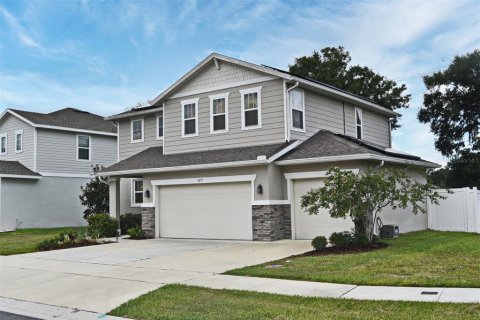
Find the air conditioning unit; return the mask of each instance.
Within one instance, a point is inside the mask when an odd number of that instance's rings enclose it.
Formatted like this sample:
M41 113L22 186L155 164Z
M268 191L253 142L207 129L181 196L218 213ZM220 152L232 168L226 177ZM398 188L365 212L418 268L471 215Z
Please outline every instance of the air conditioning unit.
M381 238L397 238L399 235L399 227L396 225L383 225L380 230L380 234Z

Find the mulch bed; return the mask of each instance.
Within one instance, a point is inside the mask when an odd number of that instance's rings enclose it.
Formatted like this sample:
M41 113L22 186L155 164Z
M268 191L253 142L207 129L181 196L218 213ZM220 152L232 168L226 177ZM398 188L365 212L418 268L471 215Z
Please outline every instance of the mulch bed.
M289 257L290 258L302 257L317 256L333 255L348 254L355 254L372 251L388 247L387 243L379 243L375 244L371 244L365 247L340 248L334 247L327 247L323 249L319 250L314 250L306 252L302 254L296 255Z
M86 242L76 243L72 243L67 245L63 245L58 247L54 247L46 248L42 250L39 250L40 252L45 251L50 251L66 249L82 247L88 246L92 246L106 244L114 243L110 241L98 242L92 242L84 241Z

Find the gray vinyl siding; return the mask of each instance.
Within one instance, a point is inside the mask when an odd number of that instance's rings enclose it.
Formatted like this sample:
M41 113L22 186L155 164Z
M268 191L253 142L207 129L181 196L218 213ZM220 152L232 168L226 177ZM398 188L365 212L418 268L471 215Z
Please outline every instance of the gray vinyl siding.
M281 79L277 79L253 84L205 93L197 95L167 100L165 108L165 153L169 154L178 153L256 145L279 143L285 141L284 114L283 83ZM261 108L262 128L242 131L241 114L241 95L239 90L256 87L262 86L261 95ZM210 134L210 102L209 95L219 94L219 93L229 92L228 116L229 126L229 131L225 133ZM194 137L182 138L182 114L181 101L199 97L198 126L198 136Z
M73 132L44 129L37 129L37 172L78 174L87 174L91 172L91 166L98 164L106 167L111 165L117 161L117 145L115 137L80 133L83 135L87 135L91 137L91 162L81 161L77 161L77 133Z
M355 114L354 112L355 106L346 102L344 103L340 100L325 96L305 89L305 114L306 132L303 133L291 130L291 139L303 141L307 139L321 129L328 130L337 133L344 134L355 137L356 136L355 125ZM386 147L390 147L389 138L389 130L388 117L373 112L362 108L363 120L363 129L364 139L381 145ZM344 111L345 113L345 124L344 121Z
M30 169L34 171L34 128L25 122L9 114L6 114L4 120L0 124L0 134L7 134L7 155L0 155L0 160L13 161L18 161ZM15 131L23 129L23 144L22 148L24 150L20 153L15 153Z
M119 131L119 155L120 161L142 151L151 147L158 146L163 146L163 140L157 140L157 114L148 114L141 117L136 117L125 119L120 120L118 129ZM131 121L136 119L144 119L144 141L142 142L131 143Z
M175 94L184 94L193 91L206 89L224 85L230 83L236 83L260 78L266 76L266 74L250 69L229 63L225 62L220 62L220 69L218 70L213 61L205 66L201 73L194 77L175 91Z

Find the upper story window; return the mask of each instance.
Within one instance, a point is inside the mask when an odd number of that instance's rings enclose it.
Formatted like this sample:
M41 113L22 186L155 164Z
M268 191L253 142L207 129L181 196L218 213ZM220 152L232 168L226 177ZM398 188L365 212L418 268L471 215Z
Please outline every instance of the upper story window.
M164 133L164 115L162 110L158 115L157 113L157 140L163 139Z
M243 90L240 90L241 98L242 120L242 130L261 128L262 123L261 118L261 91L262 87L256 87Z
M131 142L134 143L139 142L143 142L144 140L144 120L142 119L136 119L131 121Z
M77 135L77 160L82 161L90 161L91 159L91 138L90 136L82 135Z
M289 92L289 103L291 111L292 123L291 121L292 130L297 131L305 132L305 106L304 91L299 89L294 89Z
M15 153L21 153L23 150L23 130L19 130L15 131Z
M229 93L224 93L216 95L212 96L209 96L210 100L210 133L217 133L228 132L228 99Z
M362 113L362 109L358 108L355 108L355 120L356 138L359 139L363 139L363 124Z
M195 98L197 99L193 99L181 101L182 109L182 137L198 136L198 106L199 98Z
M132 205L139 205L143 203L143 180L139 179L133 179L132 182Z
M8 151L7 146L7 134L1 134L0 137L0 155L6 155Z

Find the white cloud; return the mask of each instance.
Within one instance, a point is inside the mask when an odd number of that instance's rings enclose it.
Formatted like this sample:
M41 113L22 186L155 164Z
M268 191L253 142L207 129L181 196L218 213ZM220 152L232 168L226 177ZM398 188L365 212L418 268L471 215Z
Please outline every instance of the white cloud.
M43 50L42 46L34 39L29 35L25 29L19 22L17 18L4 8L0 5L0 14L4 17L5 21L11 29L13 33L17 36L21 43L29 47Z

